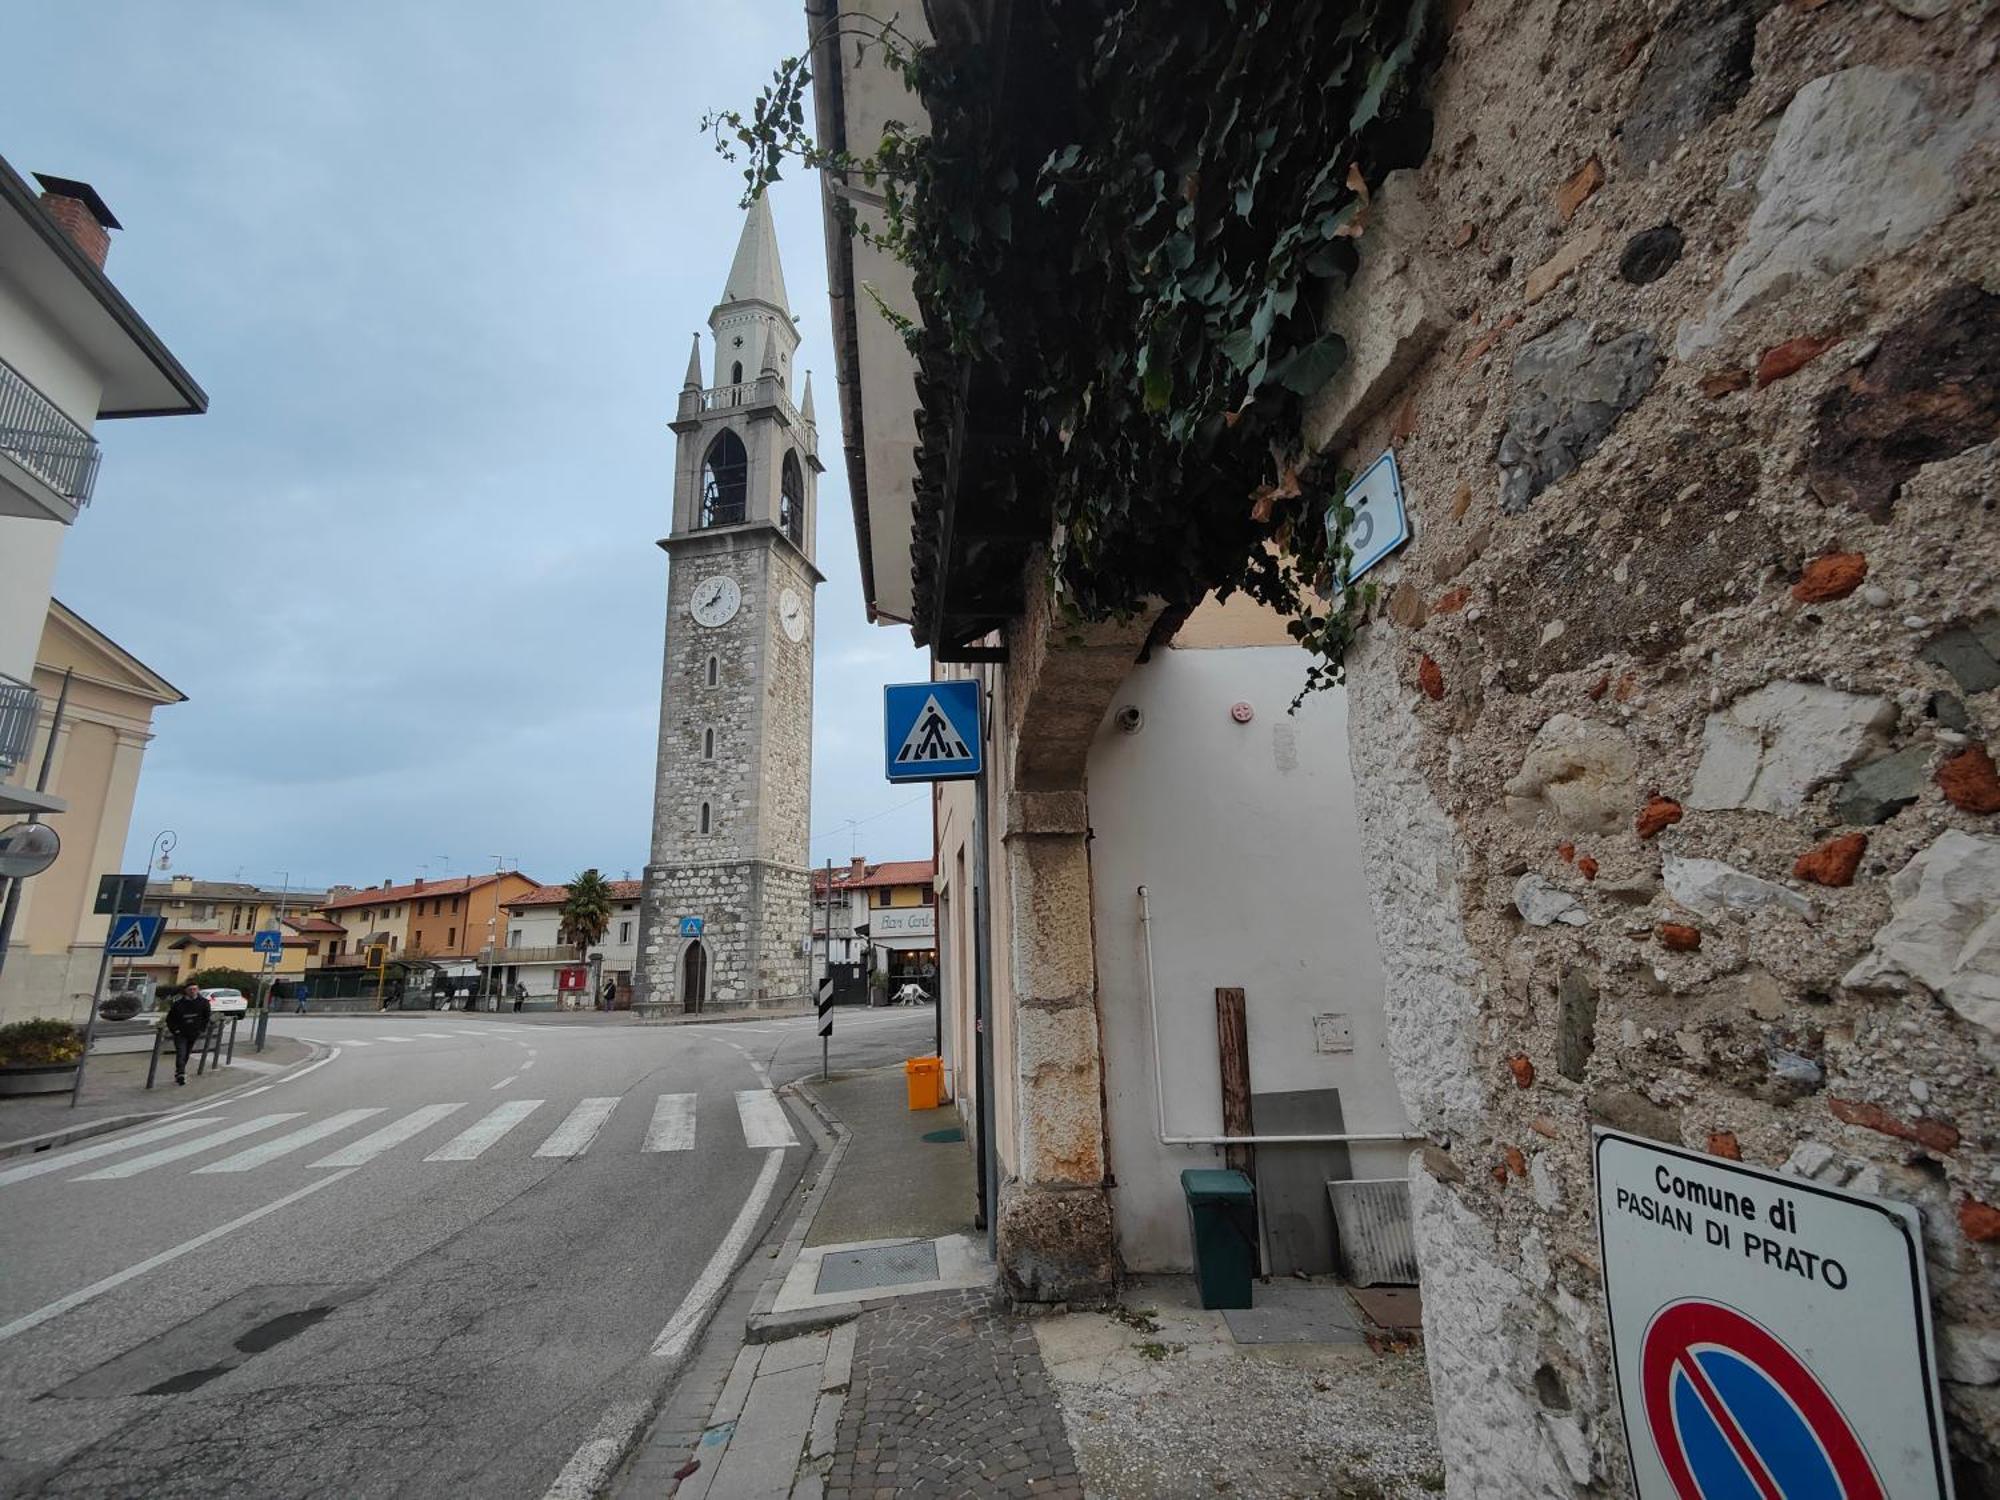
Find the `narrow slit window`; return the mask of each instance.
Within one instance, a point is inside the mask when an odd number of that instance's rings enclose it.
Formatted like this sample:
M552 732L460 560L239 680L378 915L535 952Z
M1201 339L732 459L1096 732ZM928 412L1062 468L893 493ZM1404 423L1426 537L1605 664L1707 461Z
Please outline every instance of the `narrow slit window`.
M715 730L711 727L704 730L703 751L704 759L713 760L715 753Z
M705 835L711 833L711 808L709 803L703 802L700 807L699 820L699 832Z
M717 686L719 665L717 656L711 655L708 659L706 673L708 686L712 687Z

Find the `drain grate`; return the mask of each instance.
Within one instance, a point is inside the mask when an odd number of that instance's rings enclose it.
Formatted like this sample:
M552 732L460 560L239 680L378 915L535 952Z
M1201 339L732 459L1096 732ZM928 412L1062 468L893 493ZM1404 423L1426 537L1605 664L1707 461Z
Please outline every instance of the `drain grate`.
M922 1241L909 1244L829 1253L822 1258L815 1287L816 1293L849 1292L938 1281L940 1274L936 1247L933 1241Z
M921 1138L925 1143L956 1143L963 1142L965 1138L963 1129L959 1127L951 1127L924 1133Z

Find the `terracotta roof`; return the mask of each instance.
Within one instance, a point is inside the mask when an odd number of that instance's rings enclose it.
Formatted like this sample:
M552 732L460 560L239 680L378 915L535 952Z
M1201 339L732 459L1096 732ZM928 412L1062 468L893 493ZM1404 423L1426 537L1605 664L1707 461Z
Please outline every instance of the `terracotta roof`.
M320 917L310 917L302 920L288 917L284 919L285 925L298 932L307 934L334 933L343 934L348 930L340 924Z
M434 881L428 880L387 887L366 888L331 896L321 904L322 909L329 911L343 908L366 907L445 895L462 894L511 875L530 880L517 870L485 875L458 877Z
M204 947L251 947L255 934L246 932L198 931L174 935L173 947L199 946Z
M203 900L244 901L263 899L274 903L283 900L296 907L312 908L322 905L325 892L295 888L281 889L240 882L194 880L188 889L174 890L171 880L149 880L145 893L146 900Z
M934 877L934 862L930 860L890 861L866 865L864 874L858 877L853 874L852 865L831 870L832 883L836 888L853 889L875 888L930 883ZM825 890L829 872L823 868L813 871L814 889Z
M567 900L569 889L568 884L540 885L535 889L502 904L508 910L537 906L560 905ZM635 901L641 898L644 882L636 880L615 880L607 882L613 901Z

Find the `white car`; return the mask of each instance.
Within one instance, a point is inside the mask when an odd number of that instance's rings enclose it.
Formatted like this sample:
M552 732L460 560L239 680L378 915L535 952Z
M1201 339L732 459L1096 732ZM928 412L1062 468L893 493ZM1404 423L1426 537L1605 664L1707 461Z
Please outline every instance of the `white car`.
M200 994L209 1002L213 1019L241 1019L247 1016L248 1003L241 991L232 987L218 987L200 989Z

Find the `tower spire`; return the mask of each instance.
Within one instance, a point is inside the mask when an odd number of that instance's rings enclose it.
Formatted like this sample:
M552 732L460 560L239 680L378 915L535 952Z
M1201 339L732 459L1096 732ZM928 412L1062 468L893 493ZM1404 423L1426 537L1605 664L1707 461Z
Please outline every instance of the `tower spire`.
M767 194L760 193L749 206L721 302L762 301L789 315L790 311L779 258L777 241Z
M814 423L815 419L811 372L807 370L804 380L800 411L802 419L809 424Z
M703 385L703 375L700 348L700 336L698 332L693 335L693 344L683 389L700 390Z

